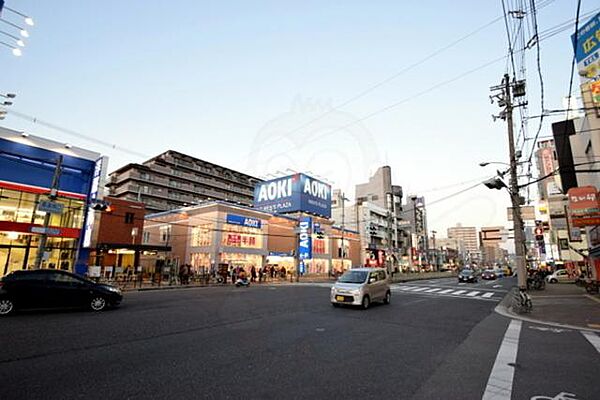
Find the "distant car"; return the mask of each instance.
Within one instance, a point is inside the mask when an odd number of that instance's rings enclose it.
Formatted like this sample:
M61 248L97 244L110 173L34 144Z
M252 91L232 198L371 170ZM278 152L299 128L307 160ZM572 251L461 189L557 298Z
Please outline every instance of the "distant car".
M485 280L495 280L497 277L495 271L491 269L487 269L483 271L481 275L481 278Z
M353 305L360 306L364 309L368 308L372 302L380 301L388 305L391 301L391 293L388 276L385 269L379 268L358 268L346 271L337 281L331 289L330 298L331 303L335 307L342 305Z
M504 270L501 268L495 268L494 271L496 275L497 278L502 278L504 275Z
M95 311L101 311L108 307L117 307L123 299L120 289L109 285L99 284L74 274L65 271L49 269L41 269L39 270L21 270L10 273L0 280L0 315L6 315L18 310L33 309L62 308L88 308Z
M458 278L458 282L474 282L474 283L478 281L477 275L476 275L475 271L468 269L464 269L459 273Z
M559 269L554 272L546 277L546 281L549 283L557 283L562 282L560 283L569 282L574 282L575 280L569 275L567 270L565 269Z

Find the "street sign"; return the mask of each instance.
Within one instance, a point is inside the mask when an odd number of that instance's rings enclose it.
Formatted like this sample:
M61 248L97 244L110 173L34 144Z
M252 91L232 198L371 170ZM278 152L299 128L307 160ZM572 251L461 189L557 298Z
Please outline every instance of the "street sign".
M46 212L56 214L62 214L64 206L60 203L49 201L41 201L38 206L38 211Z
M61 232L59 228L46 228L37 226L33 226L29 229L32 233L41 234L53 235L55 236L60 235Z

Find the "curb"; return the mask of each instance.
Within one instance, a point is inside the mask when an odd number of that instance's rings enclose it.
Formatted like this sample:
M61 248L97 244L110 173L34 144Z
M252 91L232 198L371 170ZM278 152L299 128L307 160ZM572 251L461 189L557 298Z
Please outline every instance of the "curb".
M506 305L512 298L514 291L509 291L502 301L495 307L494 311L498 314L511 319L515 319L531 323L550 326L567 329L600 333L600 329L560 323L556 322L549 321L545 321L529 317L524 316L516 313L510 310L510 307Z

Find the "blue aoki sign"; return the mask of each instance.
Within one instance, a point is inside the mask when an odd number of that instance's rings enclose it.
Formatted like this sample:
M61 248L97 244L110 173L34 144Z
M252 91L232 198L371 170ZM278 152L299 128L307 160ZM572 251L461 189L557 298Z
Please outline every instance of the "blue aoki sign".
M293 175L259 183L255 188L254 193L254 204L255 208L269 212L276 213L288 213L301 211L329 218L331 217L331 188L329 184L310 177L304 174L299 173Z
M312 218L308 216L303 216L299 222L299 228L298 251L298 256L299 260L312 259L312 241L311 234Z
M226 223L230 224L243 226L247 227L261 229L261 220L259 219L242 216L241 215L227 214L226 219Z

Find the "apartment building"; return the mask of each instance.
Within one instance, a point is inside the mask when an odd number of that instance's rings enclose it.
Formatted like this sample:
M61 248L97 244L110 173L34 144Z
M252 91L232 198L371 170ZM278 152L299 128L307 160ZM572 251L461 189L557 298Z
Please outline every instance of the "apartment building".
M128 164L111 173L107 185L110 190L110 196L144 203L147 212L160 212L179 208L195 204L208 200L221 200L248 206L252 205L254 187L261 179L172 150L169 150L140 164L134 163Z

